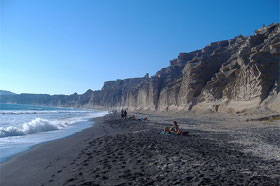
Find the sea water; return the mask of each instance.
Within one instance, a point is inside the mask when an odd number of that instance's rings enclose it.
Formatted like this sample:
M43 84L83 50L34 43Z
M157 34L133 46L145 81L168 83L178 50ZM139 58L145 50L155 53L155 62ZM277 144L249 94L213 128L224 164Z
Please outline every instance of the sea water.
M12 104L0 104L0 163L5 161L13 156L30 148L35 145L40 143L65 137L73 134L91 126L94 123L89 119L96 117L102 116L106 114L106 111L101 111L85 109L80 109L62 108L42 106Z

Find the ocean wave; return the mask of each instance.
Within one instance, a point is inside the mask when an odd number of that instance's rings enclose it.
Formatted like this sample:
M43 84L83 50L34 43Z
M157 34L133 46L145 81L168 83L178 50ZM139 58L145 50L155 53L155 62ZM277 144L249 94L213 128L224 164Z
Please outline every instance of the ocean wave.
M74 110L76 111L71 110L67 111L69 110L57 110L43 111L35 110L37 111L31 110L27 110L29 111L0 111L0 114L18 115L21 114L44 114L59 113L59 114L62 113L88 113L91 112L86 110L84 111L80 110L82 111Z
M49 120L40 118L36 118L29 122L25 123L20 127L16 127L12 126L6 127L7 128L0 127L0 138L4 137L15 136L20 136L42 132L46 132L50 131L57 130L64 128L72 124L77 122L86 120L86 118L84 117L79 117L75 118L72 118L64 120Z

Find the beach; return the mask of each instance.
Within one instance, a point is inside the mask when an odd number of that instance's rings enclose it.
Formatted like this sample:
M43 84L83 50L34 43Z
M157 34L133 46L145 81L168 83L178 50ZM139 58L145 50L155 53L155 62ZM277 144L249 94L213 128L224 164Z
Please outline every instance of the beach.
M119 115L108 115L94 119L95 124L91 127L68 137L44 143L36 146L30 150L22 153L0 165L0 185L6 186L69 185L171 185L280 185L280 125L279 120L273 121L248 121L247 117L253 117L253 115L247 116L213 113L199 115L182 113L132 113L138 118L148 117L148 121L143 121L131 119L121 119ZM189 134L184 136L169 134L160 134L165 125L171 127L174 120L178 122L180 128Z

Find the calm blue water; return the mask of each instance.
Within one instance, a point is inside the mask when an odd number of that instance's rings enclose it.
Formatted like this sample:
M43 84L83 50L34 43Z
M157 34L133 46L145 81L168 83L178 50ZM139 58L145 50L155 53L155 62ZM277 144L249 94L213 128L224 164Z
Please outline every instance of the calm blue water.
M92 118L105 115L108 112L93 110L50 107L29 105L9 104L0 104L0 163L5 161L20 152L24 151L37 144L48 141L68 136L80 131L91 126L93 122L88 120Z

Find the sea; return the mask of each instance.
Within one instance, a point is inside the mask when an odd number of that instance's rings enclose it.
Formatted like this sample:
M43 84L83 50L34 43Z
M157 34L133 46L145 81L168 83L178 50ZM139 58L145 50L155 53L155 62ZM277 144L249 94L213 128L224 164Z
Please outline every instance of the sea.
M27 150L38 144L72 135L84 129L91 127L93 124L92 118L103 116L109 112L105 111L102 111L86 109L66 108L43 106L12 104L0 104L0 163L3 163L17 154Z

